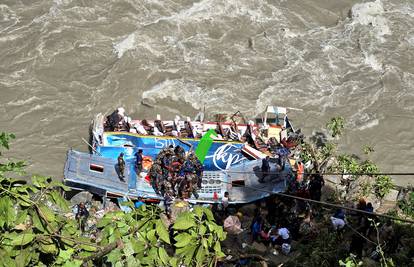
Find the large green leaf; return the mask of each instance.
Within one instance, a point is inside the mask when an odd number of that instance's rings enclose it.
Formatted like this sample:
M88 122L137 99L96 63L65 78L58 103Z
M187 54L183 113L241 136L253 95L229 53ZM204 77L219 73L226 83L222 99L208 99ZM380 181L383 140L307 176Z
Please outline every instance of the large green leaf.
M180 261L176 258L175 257L171 258L169 262L170 264L170 266L174 267L178 267L178 262Z
M31 254L28 248L25 249L20 251L20 253L15 258L15 263L14 263L16 267L26 267L29 263L31 259Z
M203 236L206 232L207 231L207 227L205 225L201 224L199 227L198 234L199 232L199 235Z
M63 261L64 262L68 261L71 257L74 251L72 248L70 248L66 250L61 249L59 252L59 259L60 257Z
M158 253L158 249L155 247L153 247L149 250L148 255L149 260L150 258L150 263L151 263L155 262L159 260Z
M208 221L214 221L214 216L211 210L207 208L203 208L204 210L204 212L206 216Z
M44 232L46 231L40 218L38 213L34 210L30 210L29 213L31 216L32 222L34 227L39 230L39 231Z
M206 252L203 246L199 246L196 254L196 258L197 266L203 266L203 263L206 257Z
M125 256L127 257L133 255L135 252L133 246L131 242L125 242L124 245L123 251Z
M43 253L50 254L56 254L58 253L58 249L55 244L50 244L46 245L44 244L40 244L40 249Z
M31 242L32 242L36 235L32 233L23 232L19 234L11 241L11 245L16 246L23 246Z
M177 230L186 230L192 227L196 226L194 215L189 213L190 212L184 212L179 215L174 224L173 228Z
M97 223L97 227L100 228L102 228L106 226L112 222L112 220L109 216L105 216Z
M177 241L175 245L177 247L184 247L188 245L192 240L192 238L190 234L183 232L185 233L181 233L176 236L175 239Z
M8 227L10 225L15 221L16 217L16 213L13 206L13 202L11 200L8 196L3 196L5 197L0 198L0 228L4 227L4 226Z
M170 244L170 242L169 233L161 220L159 218L156 223L156 229L157 233L161 240L162 240L168 244Z
M69 209L68 202L56 191L51 191L50 194L52 198L56 204L62 211L67 212Z
M55 221L55 216L53 212L52 212L50 208L49 208L43 204L40 204L38 205L39 209L39 214L41 211L42 216L41 217L49 222L51 222Z
M187 247L186 246L186 250L184 254L184 264L188 266L189 266L194 257L194 254L197 247L196 245L191 245Z
M20 211L17 215L17 219L16 217L15 223L16 225L24 223L26 223L26 218L27 220L28 211L26 210L22 210L24 211Z
M157 239L155 236L155 229L153 229L147 232L147 239L152 243L156 243Z
M217 241L214 246L214 249L216 253L222 252L221 251L221 246L220 242Z
M113 250L107 255L107 261L113 264L115 264L118 260L122 258L122 254L120 249L118 248L117 248Z
M94 246L85 244L80 244L80 248L86 251L88 251L93 252L97 250L98 249Z
M62 267L79 267L84 263L80 260L74 260L70 261L66 261Z
M145 252L145 242L144 242L140 240L131 239L130 241L133 248L135 252L136 253L138 254L143 252L144 250Z
M126 262L128 264L125 264L129 267L133 267L140 266L137 262L135 258L133 258L135 257L131 255L127 257Z
M201 219L204 213L203 207L199 206L195 206L193 210L193 213L199 218L197 219Z
M169 257L166 251L163 247L159 247L158 250L159 257L162 262L164 265L168 265L169 259Z
M43 176L35 175L32 177L32 181L33 185L34 185L39 188L45 188L47 185L47 180L48 178Z

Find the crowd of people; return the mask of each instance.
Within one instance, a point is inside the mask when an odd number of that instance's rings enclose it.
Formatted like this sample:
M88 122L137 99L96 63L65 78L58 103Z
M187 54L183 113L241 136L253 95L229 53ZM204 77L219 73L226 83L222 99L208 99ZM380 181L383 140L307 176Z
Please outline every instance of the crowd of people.
M170 145L169 147L161 150L157 156L149 171L149 176L152 186L156 193L161 195L168 199L169 198L177 197L187 199L194 195L195 198L198 198L197 190L201 188L203 172L203 165L192 151L186 154L183 148L179 146L174 147Z

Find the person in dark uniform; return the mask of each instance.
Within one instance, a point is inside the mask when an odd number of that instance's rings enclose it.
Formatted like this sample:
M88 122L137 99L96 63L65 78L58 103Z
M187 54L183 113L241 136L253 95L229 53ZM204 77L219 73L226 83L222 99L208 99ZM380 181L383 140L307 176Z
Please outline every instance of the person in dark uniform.
M77 206L77 212L75 216L76 220L79 222L79 226L81 231L84 232L85 230L86 223L89 216L89 212L86 208L84 203L82 202L80 202Z
M141 172L143 167L143 154L142 156L143 150L141 149L140 148L136 154L135 153L136 159L135 166L136 168L136 172L138 176Z
M316 171L315 174L312 175L309 185L309 190L310 198L313 200L321 201L321 190L325 183L323 178L319 171Z
M119 157L117 158L118 164L119 173L119 177L121 181L125 181L124 178L125 162L123 158L124 153L120 153Z
M160 160L156 160L152 166L151 167L149 172L150 176L151 184L156 194L160 194L160 192L161 186L163 182L162 175L162 170Z
M263 183L266 176L269 175L270 170L270 166L269 161L270 157L268 156L267 155L265 159L264 157L262 161L261 172L262 170L261 179L260 177L259 182Z

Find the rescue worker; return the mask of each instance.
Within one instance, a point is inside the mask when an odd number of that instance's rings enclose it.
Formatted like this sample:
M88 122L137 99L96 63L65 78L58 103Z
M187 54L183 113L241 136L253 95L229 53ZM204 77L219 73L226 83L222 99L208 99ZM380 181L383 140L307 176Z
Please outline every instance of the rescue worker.
M156 193L159 194L160 194L160 185L162 181L162 171L159 160L156 160L150 169L150 177L151 185Z
M298 160L296 164L297 173L296 177L296 181L299 183L301 183L304 177L304 165L301 160Z
M166 192L164 196L164 203L166 214L168 218L171 218L171 205L173 204L174 200L174 193L170 190Z
M204 168L203 165L197 157L195 157L195 162L194 166L197 178L197 188L200 189L201 189L202 184L202 180Z
M139 175L141 173L143 166L143 154L142 156L143 150L141 149L140 148L136 154L135 153L136 159L135 166L137 175Z
M262 161L261 172L262 170L261 178L259 180L260 183L263 183L266 176L269 175L270 170L270 166L269 162L270 158L269 156L266 156L266 158L263 158Z
M118 163L119 176L120 180L124 182L125 181L124 178L125 162L123 158L124 154L122 153L121 152L117 159Z
M171 181L172 186L173 190L174 190L176 186L178 181L180 180L179 177L179 173L182 165L184 161L181 159L177 159L179 158L174 157L173 161L170 167Z
M76 220L78 221L80 230L83 232L85 231L85 228L87 220L89 216L89 212L86 208L84 203L82 202L80 202L77 206L77 212L75 216Z
M321 190L325 183L323 178L319 171L317 170L315 174L312 175L309 185L309 190L310 198L313 200L321 201Z

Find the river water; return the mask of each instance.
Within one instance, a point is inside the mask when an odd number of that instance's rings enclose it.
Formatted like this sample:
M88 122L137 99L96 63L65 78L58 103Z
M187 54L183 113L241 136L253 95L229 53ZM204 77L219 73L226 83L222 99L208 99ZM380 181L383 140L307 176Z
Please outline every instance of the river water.
M249 117L258 114L269 104L296 108L301 110L290 110L289 115L295 125L309 134L323 126L330 117L341 115L347 120L347 129L340 146L347 152L361 154L361 145L372 145L376 151L370 156L387 172L414 172L414 148L414 1L388 0L376 1L332 0L200 0L117 0L0 0L0 131L14 132L17 136L8 155L28 160L29 171L61 178L67 149L71 147L86 151L87 147L80 138L87 137L89 124L97 112L107 113L122 105L135 118L154 118L157 113L164 118L173 118L176 114L193 116L203 107L208 114L240 111ZM399 184L413 183L414 177L394 177Z

